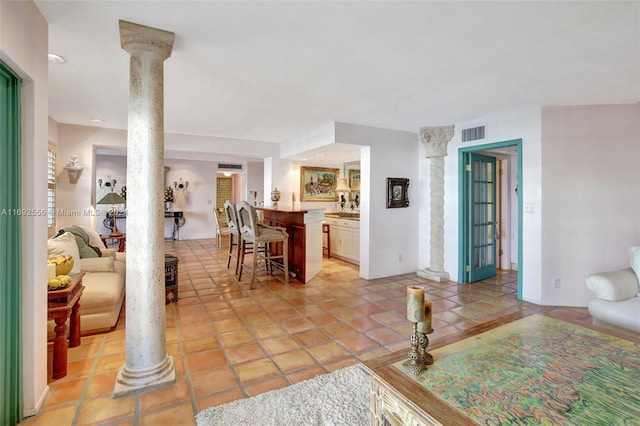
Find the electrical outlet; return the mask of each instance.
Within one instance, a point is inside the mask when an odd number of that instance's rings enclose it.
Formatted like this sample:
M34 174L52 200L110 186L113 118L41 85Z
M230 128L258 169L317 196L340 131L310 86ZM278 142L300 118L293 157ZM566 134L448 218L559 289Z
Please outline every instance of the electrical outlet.
M399 262L402 262L403 260L403 255L401 254L399 254L398 259Z
M560 278L558 277L554 277L553 280L553 288L560 288Z

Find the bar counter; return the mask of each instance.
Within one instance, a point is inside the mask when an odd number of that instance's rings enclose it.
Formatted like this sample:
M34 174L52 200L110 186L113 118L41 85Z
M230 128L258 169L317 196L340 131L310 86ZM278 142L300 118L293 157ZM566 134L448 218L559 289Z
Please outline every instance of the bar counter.
M288 248L289 267L290 273L294 278L303 283L309 282L322 268L322 222L324 218L324 208L302 208L298 206L266 206L255 208L262 212L264 222L270 225L284 227L289 235Z

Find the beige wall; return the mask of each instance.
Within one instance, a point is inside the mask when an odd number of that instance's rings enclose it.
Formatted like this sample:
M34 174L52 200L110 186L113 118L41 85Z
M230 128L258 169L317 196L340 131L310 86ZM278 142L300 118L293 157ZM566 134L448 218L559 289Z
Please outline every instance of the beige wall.
M122 130L64 124L53 122L52 130L57 129L58 136L57 197L57 227L60 228L74 224L90 226L100 232L106 231L102 224L104 215L95 215L95 202L104 195L104 190L97 188L97 179L109 173L109 165L101 166L96 154L98 148L126 150L127 132ZM176 193L174 208L184 211L186 223L180 230L180 239L211 238L215 236L212 212L215 196L215 182L218 162L211 160L177 159L166 158L164 164L170 167L167 177L169 184L182 178L190 183L187 193ZM261 181L262 167L245 168L246 177L237 177L236 188L239 199L247 199L248 195L245 182L249 179ZM76 184L71 184L64 168L72 155L77 155L83 172ZM126 157L121 157L122 163L114 173L119 183L117 187L119 192L120 185L126 182ZM172 222L168 219L165 224L165 237L171 237ZM172 145L167 148L177 148L179 143L174 134ZM126 221L120 220L119 225L126 229ZM203 147L207 145L202 138ZM229 161L223 157L220 161Z
M97 148L103 148L126 149L126 131L86 126L69 125L58 123L58 132L59 142L57 146L58 157L57 168L57 180L56 199L58 214L56 219L58 229L74 224L94 227L97 218L90 213L95 205L96 197L96 183L95 152ZM77 155L79 165L84 169L76 184L71 184L64 168L72 155Z
M48 38L48 25L32 1L0 1L0 59L22 78L22 208L47 210L47 187L48 99L48 64L47 60ZM33 415L44 402L47 386L46 285L46 263L47 217L37 216L24 216L22 224L23 243L22 252L24 261L22 270L23 322L23 386L25 415Z
M628 247L640 244L640 143L640 104L621 105L543 107L542 112L542 271L542 298L547 305L570 305L585 306L594 295L585 288L584 280L590 273L629 267ZM561 279L561 288L552 288L553 276Z

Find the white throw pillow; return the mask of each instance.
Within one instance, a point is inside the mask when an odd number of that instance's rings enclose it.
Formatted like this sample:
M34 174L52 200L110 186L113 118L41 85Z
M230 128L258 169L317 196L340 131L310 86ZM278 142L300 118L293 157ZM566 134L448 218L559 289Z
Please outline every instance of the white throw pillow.
M103 250L107 248L104 244L100 236L96 231L89 227L85 226L79 226L87 233L89 240L89 244L90 246L100 248L98 249Z
M630 262L631 266L639 280L640 282L640 246L632 246L629 250L630 258Z
M74 233L66 232L61 235L53 239L48 239L48 257L54 257L62 255L71 255L74 260L74 265L70 273L76 273L80 272L80 259L79 252Z
M81 259L80 263L82 272L114 272L114 257L108 256L109 257L93 258L87 258Z

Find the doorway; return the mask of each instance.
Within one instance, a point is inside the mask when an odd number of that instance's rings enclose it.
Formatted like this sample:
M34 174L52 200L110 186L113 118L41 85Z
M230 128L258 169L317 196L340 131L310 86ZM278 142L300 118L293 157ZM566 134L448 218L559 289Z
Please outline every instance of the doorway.
M216 208L219 212L223 212L225 201L229 200L234 202L233 191L233 181L232 177L217 177L216 182Z
M517 270L517 296L520 301L522 297L522 200L522 191L522 139L511 140L459 149L459 207L460 211L459 228L459 282L470 283L496 275L496 269L513 269L512 264ZM502 262L505 255L518 260L514 262ZM512 166L509 168L501 167L504 163ZM503 174L505 170L511 173L509 177Z

